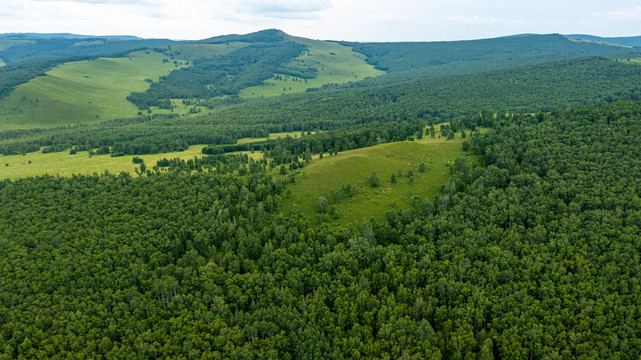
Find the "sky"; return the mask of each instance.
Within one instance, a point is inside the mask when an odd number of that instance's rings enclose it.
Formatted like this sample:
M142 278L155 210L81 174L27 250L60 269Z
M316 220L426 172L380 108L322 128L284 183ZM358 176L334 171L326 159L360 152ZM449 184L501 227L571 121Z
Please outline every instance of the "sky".
M526 33L588 34L602 36L641 36L641 3L637 0L537 0L391 0L185 0L0 0L0 33L23 32L56 33L69 33L93 35L134 35L146 38L163 38L192 40L227 34L243 34L264 29L277 28L291 35L323 40L376 41L443 41L476 39Z

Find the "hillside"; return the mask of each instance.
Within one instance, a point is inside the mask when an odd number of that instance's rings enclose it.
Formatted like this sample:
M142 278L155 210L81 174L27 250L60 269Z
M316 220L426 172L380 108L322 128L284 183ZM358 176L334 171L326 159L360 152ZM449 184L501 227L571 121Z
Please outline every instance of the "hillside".
M369 63L379 68L390 72L391 76L389 80L403 81L414 78L434 78L449 75L487 71L587 56L613 55L627 53L632 49L589 42L574 42L561 35L551 34L549 35L528 35L490 39L447 42L385 43L353 43L354 50L367 56Z
M470 41L419 43L344 43L319 41L295 37L273 29L242 35L225 35L197 41L177 41L117 38L108 37L88 38L63 34L61 38L48 36L15 35L0 38L0 57L9 64L0 69L0 129L34 128L101 121L153 114L180 115L206 114L218 108L233 106L255 98L270 97L353 86L374 89L382 85L395 84L412 87L418 79L435 79L437 88L450 92L442 77L465 74L477 74L490 70L501 70L591 55L630 59L638 57L633 49L592 42L578 42L559 35L534 35ZM117 81L105 81L101 91L91 90L92 98L81 104L82 95L74 93L76 84L107 75L95 59L100 57L112 59L129 58L132 49L145 47L162 57L167 66L165 70L157 72L153 66L146 71L147 86L141 87L129 79L127 71L110 76ZM53 75L70 68L65 63L87 60L82 77L59 83ZM57 94L51 111L42 112L45 103L36 104L34 99L47 99L51 94ZM505 111L522 111L528 106L509 107ZM615 92L631 90L627 88Z
M573 34L569 35L565 35L571 38L611 44L630 47L641 47L641 36L619 37L604 37L582 34Z
M62 151L76 144L96 148L104 145L115 146L125 154L138 154L175 151L197 144L234 144L238 139L246 137L263 137L270 133L293 131L330 130L381 123L410 122L437 123L462 116L476 116L480 113L528 113L615 100L628 97L639 99L640 93L641 73L636 65L599 58L588 58L562 61L483 73L453 76L440 79L415 81L402 84L371 87L359 87L312 92L247 101L216 109L209 115L159 117L120 121L87 127L53 130L0 133L0 153L11 154L35 151L46 145Z
M136 114L137 108L125 98L134 90L143 90L149 87L149 81L169 74L175 67L174 63L163 62L163 55L147 51L130 53L128 57L112 58L101 58L76 62L68 62L47 72L45 76L38 77L17 87L9 96L0 101L0 117L2 121L1 129L45 127L50 127L71 124L97 122L116 118L131 117Z

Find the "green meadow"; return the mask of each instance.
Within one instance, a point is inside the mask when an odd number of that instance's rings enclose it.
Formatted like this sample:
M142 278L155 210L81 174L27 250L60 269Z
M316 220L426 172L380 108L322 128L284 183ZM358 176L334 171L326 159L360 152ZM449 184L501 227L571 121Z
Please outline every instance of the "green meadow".
M122 171L134 174L139 165L133 163L131 155L126 156L112 157L108 154L102 155L94 155L90 157L87 151L80 151L74 155L70 155L68 151L52 153L43 153L39 151L22 155L0 156L0 179L13 179L44 175L44 174L64 176L69 176L76 174L89 175L95 173L101 173L106 170L112 173L118 173ZM181 152L177 152L147 155L138 155L144 162L148 169L152 168L159 159L166 158L171 159L175 158L188 159L202 156L202 149L205 145L194 145Z
M450 176L450 167L458 157L469 156L462 149L462 139L446 140L442 138L430 139L416 141L407 141L384 144L371 147L347 151L331 156L327 155L320 159L316 158L306 167L298 171L295 184L289 185L293 195L284 204L285 212L298 211L308 216L314 216L319 197L325 195L328 199L332 198L334 191L340 191L342 187L348 184L356 188L355 196L342 198L336 205L338 218L332 221L339 225L344 226L372 217L378 220L384 218L386 211L393 208L399 210L409 207L415 197L432 199L439 194L441 186L446 183ZM370 186L370 176L375 172L379 180L379 187ZM421 162L425 164L426 172L419 172ZM397 179L396 185L390 181L393 173ZM413 171L412 182L408 174L409 170Z
M290 66L311 67L317 69L317 76L313 79L304 79L275 73L273 78L264 81L262 85L246 88L240 91L240 96L245 97L274 96L286 94L303 92L310 88L318 88L329 83L340 84L355 81L359 81L367 77L376 77L386 73L376 69L365 61L365 56L359 53L353 52L350 47L331 42L316 41L302 38L292 37L293 40L308 46L309 50L291 61Z
M234 42L229 43L219 44L195 44L173 45L167 47L167 54L170 55L176 59L185 60L197 60L203 58L209 58L215 56L224 55L233 51L249 45L248 43Z
M288 136L294 138L303 136L303 132L299 131L294 132L288 132L270 133L268 137L258 138L242 138L237 140L237 144L243 144L264 141L271 139L275 139L284 138ZM310 134L315 134L321 131L315 131Z
M163 62L164 54L146 51L140 51L121 58L100 58L92 60L66 63L47 72L46 76L38 77L18 86L9 96L0 101L0 130L43 127L49 127L72 124L97 122L110 119L136 116L138 109L125 98L134 91L143 91L149 87L148 80L157 81L159 76L165 75L180 66L170 62Z

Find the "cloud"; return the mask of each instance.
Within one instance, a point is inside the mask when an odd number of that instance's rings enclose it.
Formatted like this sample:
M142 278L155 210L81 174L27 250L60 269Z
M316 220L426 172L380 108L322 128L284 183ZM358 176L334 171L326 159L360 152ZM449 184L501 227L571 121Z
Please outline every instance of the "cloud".
M286 17L288 18L297 15L303 15L317 12L329 9L332 6L328 0L247 0L243 0L238 3L240 12L253 14L268 17Z
M403 21L404 17L396 13L392 12L387 12L383 13L375 14L371 16L371 20L377 22L396 22Z
M617 10L613 10L602 12L594 12L590 14L591 17L603 21L613 22L641 20L641 5L633 8L625 8Z
M444 18L447 22L463 24L495 24L501 22L496 18L492 17L470 16L448 16Z

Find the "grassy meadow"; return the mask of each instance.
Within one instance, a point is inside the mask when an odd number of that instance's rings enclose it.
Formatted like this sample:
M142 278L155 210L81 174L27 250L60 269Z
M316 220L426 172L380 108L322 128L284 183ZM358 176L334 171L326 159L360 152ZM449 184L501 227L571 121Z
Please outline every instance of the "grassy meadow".
M269 139L276 140L274 139L284 138L288 136L295 138L303 136L303 132L299 131L289 132L270 133L268 137L256 138L242 138L237 140L237 144L242 144L251 143L269 140ZM313 131L312 134L319 133L321 131Z
M263 85L242 89L239 96L244 97L276 96L286 94L303 92L310 88L317 88L330 83L340 84L355 81L359 81L367 77L373 77L385 74L385 72L376 69L365 61L365 56L359 53L353 52L351 48L336 43L319 41L293 37L294 40L308 46L309 50L291 61L296 65L302 65L306 67L312 67L318 70L316 78L312 79L304 79L276 73L273 78L266 80Z
M295 184L289 185L293 195L284 204L285 211L299 211L309 216L314 216L319 197L326 195L329 199L334 191L341 190L342 186L349 184L357 188L355 196L342 198L336 206L338 219L332 221L343 226L372 217L379 220L384 218L386 211L392 208L401 209L408 207L414 197L432 198L439 194L440 188L450 178L450 167L458 157L467 156L462 150L462 139L446 140L442 138L429 138L416 141L407 141L384 144L371 147L347 151L331 156L327 155L322 159L316 159L309 165L298 171ZM376 171L380 183L378 187L370 187L370 176ZM422 173L418 170L422 162L426 165L426 171ZM413 172L413 183L407 175L410 168ZM392 185L391 178L393 173L397 178L397 183Z
M44 175L44 174L64 176L70 176L74 174L90 175L94 173L101 173L107 170L112 173L127 172L134 174L139 165L132 162L133 156L129 155L116 157L112 157L108 154L89 156L87 151L80 151L74 155L70 155L69 151L50 153L43 153L39 151L22 155L0 156L0 179L13 179ZM163 158L174 159L172 158L191 159L197 156L202 156L202 149L205 145L192 145L186 151L146 155L138 155L150 170L155 165L157 161Z
M125 98L134 91L143 91L149 87L148 79L156 82L159 76L165 75L180 66L170 62L163 62L164 54L146 51L140 51L121 58L100 58L92 60L66 63L47 72L46 76L38 77L18 86L9 96L0 101L0 130L43 127L49 127L72 124L97 122L110 119L136 116L138 108Z

